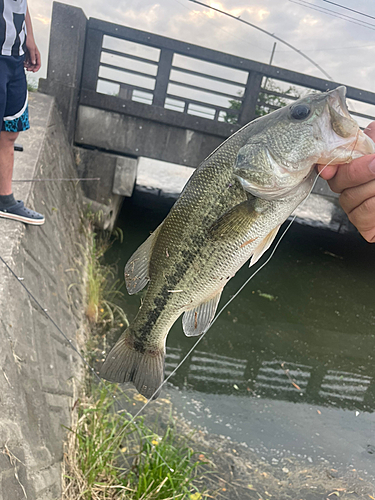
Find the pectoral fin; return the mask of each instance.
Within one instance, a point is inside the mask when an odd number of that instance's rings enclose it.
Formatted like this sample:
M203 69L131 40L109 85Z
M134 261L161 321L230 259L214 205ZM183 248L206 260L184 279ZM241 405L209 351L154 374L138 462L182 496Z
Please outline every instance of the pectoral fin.
M209 235L215 239L221 239L242 233L262 214L261 210L255 209L256 199L252 197L251 198L237 205L225 213L213 223L209 230Z
M247 200L237 205L221 216L218 220L214 222L209 231L210 237L216 240L224 240L228 238L237 238L241 235L250 237L240 245L241 249L254 242L258 243L251 257L250 266L256 263L267 250L270 246L275 238L281 225L276 226L268 235L258 242L258 236L251 237L251 228L258 218L263 216L267 208L266 204L262 205L258 199L252 197Z
M149 264L154 244L161 227L161 224L134 253L125 266L125 279L127 291L131 295L141 291L147 284L149 280Z
M249 267L250 267L256 263L268 249L270 247L278 232L280 227L280 225L279 225L273 229L258 245L255 249L250 261Z
M202 334L207 329L214 317L216 312L222 291L222 288L216 295L209 300L200 304L196 307L192 309L185 312L183 316L182 323L184 332L186 336L198 336Z

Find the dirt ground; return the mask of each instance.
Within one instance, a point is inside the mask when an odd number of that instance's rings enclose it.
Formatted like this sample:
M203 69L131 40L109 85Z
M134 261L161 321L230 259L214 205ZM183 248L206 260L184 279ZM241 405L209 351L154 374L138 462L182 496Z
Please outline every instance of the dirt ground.
M178 431L182 434L191 438L191 447L197 451L199 460L210 463L206 466L209 472L205 477L204 481L208 489L212 492L209 497L226 500L267 500L271 499L284 500L332 500L336 498L341 500L370 499L375 500L375 486L359 475L357 471L353 469L343 474L325 464L318 466L304 462L292 456L283 458L271 463L263 459L243 445L234 442L223 436L208 433L198 429L193 429L181 416L177 415L170 400L166 398L160 398L148 405L144 411L145 420L151 428L157 420L160 431L167 425L171 414L174 418ZM133 389L129 389L125 391L133 400L131 411L132 415L141 408L146 400Z

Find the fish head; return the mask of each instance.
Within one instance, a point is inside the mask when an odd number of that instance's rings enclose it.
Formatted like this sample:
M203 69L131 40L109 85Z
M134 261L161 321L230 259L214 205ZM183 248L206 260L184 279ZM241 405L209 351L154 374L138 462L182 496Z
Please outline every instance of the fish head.
M346 163L361 156L375 152L375 143L361 131L355 120L350 116L345 100L346 88L342 86L328 92L309 95L266 116L260 118L249 124L249 138L239 151L234 168L235 173L245 190L258 197L269 199L283 198L291 193L308 177L316 164L331 165Z

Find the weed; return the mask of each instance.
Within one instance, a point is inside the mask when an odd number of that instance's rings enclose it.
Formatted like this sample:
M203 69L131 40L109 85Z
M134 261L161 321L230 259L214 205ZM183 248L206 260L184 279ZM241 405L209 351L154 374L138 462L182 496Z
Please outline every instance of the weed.
M94 229L97 215L90 212L86 214L86 223L85 230L88 242L86 273L86 291L87 298L86 315L91 325L112 326L119 324L128 326L128 321L126 315L121 307L116 303L116 299L122 296L121 286L118 280L114 281L115 272L112 266L103 263L104 254L108 250L115 239L122 239L122 232L118 229L114 231L111 235L106 232L96 232Z
M135 403L124 402L123 398L112 398L119 393L116 385L102 382L99 386L87 375L85 391L74 405L64 460L63 491L62 500L167 500L178 499L195 500L204 498L198 488L200 470L205 464L189 445L189 439L178 434L170 417L165 432L154 432L141 418L137 419L136 424L127 417L128 413L118 409L118 399L126 406ZM104 330L110 325L114 329L128 323L125 313L114 301L122 293L114 279L113 268L103 263L103 257L111 244L111 237L106 233L95 232L95 216L88 214L83 225L88 241L86 256L86 280L87 300L86 315L90 324L91 333L86 346L86 357L91 366L96 364L97 358L106 349L101 345L105 340ZM116 237L123 238L120 232Z
M37 92L38 88L38 80L35 80L35 78L32 78L28 77L27 80L27 88L28 92Z
M72 427L69 431L69 437L64 461L63 492L62 500L100 500L104 499L153 500L203 498L197 484L204 462L198 460L198 455L190 448L188 437L181 437L176 431L171 419L168 424L166 430L162 436L150 429L142 419L138 419L136 427L121 411L117 413L114 399L108 394L116 392L116 385L104 384L100 387L95 386L90 397L83 395L75 406ZM157 447L158 454L154 453Z

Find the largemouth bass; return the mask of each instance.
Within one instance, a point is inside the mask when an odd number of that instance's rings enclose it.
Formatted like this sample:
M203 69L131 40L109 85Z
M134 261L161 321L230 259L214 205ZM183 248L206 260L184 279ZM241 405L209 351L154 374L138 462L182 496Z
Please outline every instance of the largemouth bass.
M156 398L164 378L164 362L166 338L171 327L182 313L183 332L188 336L200 335L207 330L215 314L223 288L243 264L250 259L252 266L270 246L281 225L309 193L316 175L314 168L316 164L340 164L375 151L374 143L360 130L357 124L350 116L345 103L345 86L326 93L310 95L272 113L251 122L235 133L215 150L195 171L166 219L132 256L125 267L126 288L130 294L139 293L148 283L148 288L137 316L110 352L101 369L101 377L118 382L132 381L139 392L147 398Z

